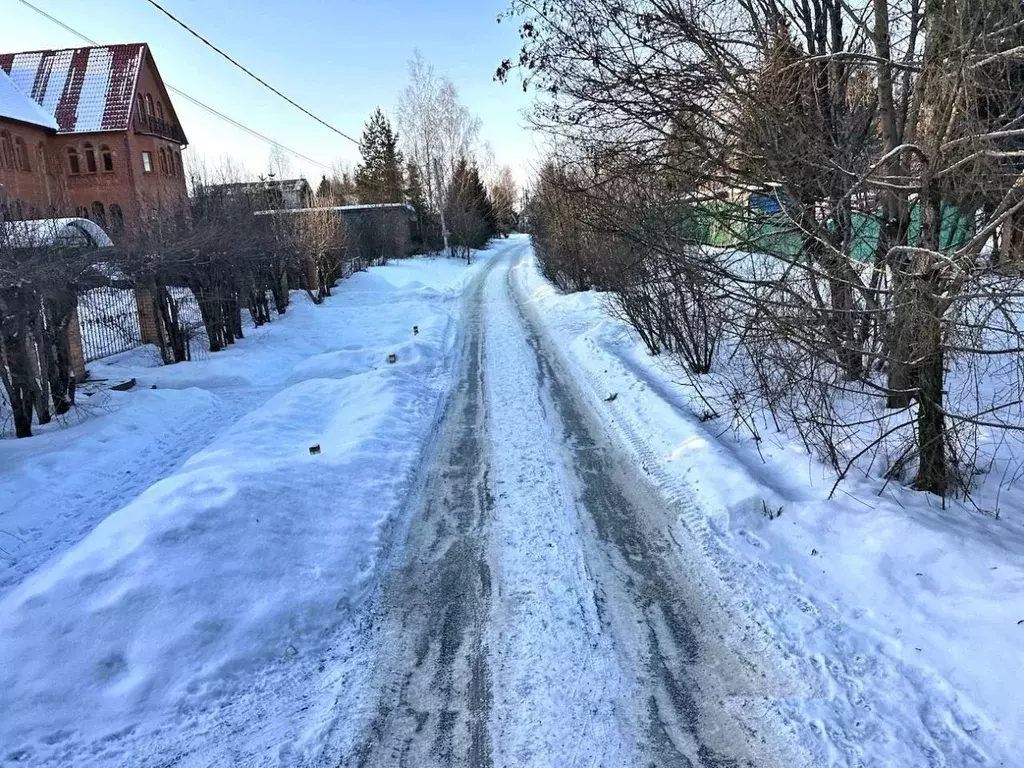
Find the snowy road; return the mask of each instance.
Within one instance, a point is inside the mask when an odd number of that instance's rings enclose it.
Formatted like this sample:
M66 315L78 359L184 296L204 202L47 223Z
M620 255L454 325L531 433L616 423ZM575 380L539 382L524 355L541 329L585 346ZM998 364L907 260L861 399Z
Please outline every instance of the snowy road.
M650 488L641 470L607 434L563 366L518 284L517 271L530 245L520 240L495 257L466 294L464 367L406 525L408 540L397 548L377 606L373 699L353 745L339 761L346 766L763 766L796 764L769 753L772 727L765 713L767 671L726 648L724 621L672 532L680 511Z

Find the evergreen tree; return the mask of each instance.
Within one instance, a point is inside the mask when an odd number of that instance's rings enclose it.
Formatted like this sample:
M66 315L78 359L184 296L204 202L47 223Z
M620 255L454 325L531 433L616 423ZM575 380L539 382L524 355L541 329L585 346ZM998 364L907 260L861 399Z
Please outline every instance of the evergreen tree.
M446 210L453 249L459 250L464 257L469 259L471 249L483 248L496 231L496 219L494 209L488 193L481 180L478 169L463 158L456 166L448 192Z
M357 194L361 203L389 203L402 202L404 198L404 189L402 167L402 155L397 148L398 136L381 110L377 108L366 124L360 143L360 151L363 161L356 169L355 180Z
M414 250L418 252L424 252L441 249L442 244L442 234L438 216L429 210L419 168L414 161L409 161L406 170L406 181L405 200L415 209L416 229L414 235Z
M333 204L334 200L334 191L332 183L324 174L317 190L317 197L324 202L329 202Z

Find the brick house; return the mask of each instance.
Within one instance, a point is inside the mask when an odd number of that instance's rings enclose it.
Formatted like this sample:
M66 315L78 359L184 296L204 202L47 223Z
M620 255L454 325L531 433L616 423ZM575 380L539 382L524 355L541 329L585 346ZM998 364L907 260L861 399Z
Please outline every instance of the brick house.
M110 233L115 242L139 238L153 219L188 215L188 197L181 153L188 143L148 45L141 43L69 49L0 54L0 218L15 219L74 217L91 219Z

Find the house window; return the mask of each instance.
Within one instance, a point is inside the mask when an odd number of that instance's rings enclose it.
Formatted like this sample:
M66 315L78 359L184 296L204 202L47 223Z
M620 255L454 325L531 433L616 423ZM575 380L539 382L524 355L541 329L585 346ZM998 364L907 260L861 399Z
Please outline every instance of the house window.
M182 162L180 152L174 152L174 161L178 176L184 176Z
M26 171L30 171L29 157L23 139L17 136L14 140L14 145L15 165L18 170Z
M15 168L15 162L13 146L10 133L3 130L0 134L0 166L8 168Z
M162 121L164 118L164 113L162 103L158 100L156 103L157 115Z
M72 175L77 175L81 173L80 155L75 147L68 147L68 156L70 171Z
M81 218L85 219L89 218L89 213L88 208L83 206L76 207L76 218Z
M83 145L86 167L86 171L91 174L97 172L97 163L96 154L92 144L90 142Z
M146 94L145 98L146 104L146 109L147 113L151 116L155 116L154 103L151 94Z
M105 173L109 173L114 171L114 165L112 152L107 145L100 145L100 152L102 168Z
M160 168L161 173L165 175L168 173L168 170L166 154L163 148L158 149Z
M142 157L143 171L148 174L153 172L152 159L151 153L147 151L142 151Z
M111 204L109 208L111 228L114 233L121 233L124 228L124 222L122 208L117 204Z
M102 228L107 229L107 222L105 210L103 203L99 201L95 201L92 205L92 214L93 212L92 220Z

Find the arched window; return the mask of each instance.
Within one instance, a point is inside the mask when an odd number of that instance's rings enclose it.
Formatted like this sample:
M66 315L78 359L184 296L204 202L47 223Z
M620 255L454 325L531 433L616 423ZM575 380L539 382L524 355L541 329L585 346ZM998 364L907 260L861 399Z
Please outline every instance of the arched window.
M42 142L38 142L36 149L36 161L40 170L46 173L47 168L45 148Z
M174 160L177 171L177 175L183 177L183 167L180 152L174 151Z
M123 213L121 207L117 204L111 204L109 207L111 230L115 233L122 233L124 226Z
M158 99L156 102L157 115L161 120L164 119L164 113L163 109L162 104Z
M86 173L97 173L97 163L96 154L92 144L86 142L83 146L83 151L85 158Z
M29 157L23 140L20 136L14 138L14 145L15 167L19 170L26 171L30 171Z
M87 207L83 206L76 207L76 218L89 218L89 212Z
M92 214L93 212L92 220L105 230L107 227L107 220L104 205L99 201L95 201L92 205Z
M0 165L7 168L15 168L15 162L14 151L10 133L3 130L0 134Z
M166 150L161 147L159 151L160 155L161 172L165 175L169 175L170 171L168 161L168 154Z
M146 94L145 99L146 105L146 109L147 113L151 116L155 115L154 102L151 94Z
M81 173L81 166L79 153L75 147L69 147L67 151L70 171L72 175L77 175Z
M99 149L100 153L103 172L108 173L114 171L114 163L111 149L106 145L101 145Z

